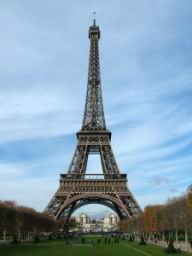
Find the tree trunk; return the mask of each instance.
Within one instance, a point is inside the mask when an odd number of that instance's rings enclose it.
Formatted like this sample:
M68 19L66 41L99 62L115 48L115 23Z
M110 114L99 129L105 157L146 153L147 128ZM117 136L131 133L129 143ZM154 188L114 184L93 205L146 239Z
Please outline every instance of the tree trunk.
M175 250L173 242L172 237L169 242L168 247L166 250L167 253L176 253L176 248Z
M177 244L178 242L178 230L176 228L175 233L175 238Z
M165 240L165 235L163 231L163 236L162 239L164 243Z
M3 241L6 241L6 230L4 230L3 235Z
M185 242L187 246L188 244L188 234L186 230L185 231Z
M21 232L22 231L18 230L18 239L20 242L21 238Z

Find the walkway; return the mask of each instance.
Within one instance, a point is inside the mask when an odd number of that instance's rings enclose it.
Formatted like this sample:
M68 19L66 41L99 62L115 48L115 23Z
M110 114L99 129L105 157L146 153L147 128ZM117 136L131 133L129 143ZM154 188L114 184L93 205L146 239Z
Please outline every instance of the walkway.
M192 249L190 243L182 242L180 242L181 246L181 248L180 246L181 251L189 252L192 253ZM154 245L160 246L166 248L167 246L167 242L163 241L157 241L157 243L153 242L155 241L149 240L147 242ZM178 243L174 242L174 246L177 250L178 246Z

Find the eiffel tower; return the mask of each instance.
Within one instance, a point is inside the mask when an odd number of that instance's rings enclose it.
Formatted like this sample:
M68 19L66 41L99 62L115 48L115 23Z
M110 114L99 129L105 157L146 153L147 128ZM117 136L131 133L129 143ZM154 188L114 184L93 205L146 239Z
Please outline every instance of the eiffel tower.
M89 62L88 79L86 99L83 121L81 130L77 134L77 144L76 149L67 173L60 175L60 186L49 203L45 211L56 219L62 220L64 225L67 223L72 213L82 206L93 203L101 204L107 206L116 212L120 218L120 219L136 217L141 213L141 209L134 197L128 188L127 183L127 174L121 174L114 156L111 145L111 133L106 127L103 105L100 73L99 52L99 47L100 31L94 19L93 25L89 29L90 49ZM101 159L103 174L86 174L87 163L89 154L99 154Z

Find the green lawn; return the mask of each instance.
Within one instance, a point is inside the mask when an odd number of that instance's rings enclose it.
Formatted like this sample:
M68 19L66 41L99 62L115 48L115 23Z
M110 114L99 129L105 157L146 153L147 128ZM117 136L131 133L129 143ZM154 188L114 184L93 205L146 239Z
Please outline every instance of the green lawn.
M120 241L119 244L115 244L113 241L109 244L105 244L103 238L101 244L98 244L95 237L93 243L93 244L85 242L85 245L79 244L76 243L72 245L68 245L63 241L56 241L40 242L39 244L35 244L31 243L18 245L0 245L0 256L62 256L121 256L151 256L161 256L166 255L161 247L149 245L145 246L139 246L136 242L132 242ZM191 256L192 254L183 253L181 254L186 256L189 255ZM86 241L93 239L89 237L90 238L86 238Z

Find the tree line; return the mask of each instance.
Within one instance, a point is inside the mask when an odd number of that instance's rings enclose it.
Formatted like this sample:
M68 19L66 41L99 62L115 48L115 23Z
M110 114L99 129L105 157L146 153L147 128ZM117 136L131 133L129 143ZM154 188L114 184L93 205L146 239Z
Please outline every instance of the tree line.
M26 207L17 205L15 202L11 201L0 201L0 233L5 235L5 233L12 237L16 237L20 239L25 238L29 235L30 232L37 235L38 234L44 232L53 232L57 230L57 223L54 219L47 215L48 214L38 212L31 208Z
M139 217L127 220L123 220L121 224L121 228L122 232L129 233L136 233L142 235L147 239L152 239L156 238L157 239L168 240L173 239L177 241L180 240L185 240L187 243L189 239L189 235L192 235L192 185L187 189L186 193L181 196L177 197L170 198L165 204L161 205L149 205L145 207L143 213Z

